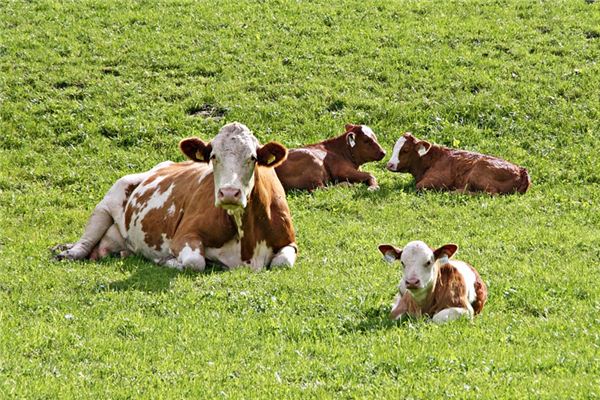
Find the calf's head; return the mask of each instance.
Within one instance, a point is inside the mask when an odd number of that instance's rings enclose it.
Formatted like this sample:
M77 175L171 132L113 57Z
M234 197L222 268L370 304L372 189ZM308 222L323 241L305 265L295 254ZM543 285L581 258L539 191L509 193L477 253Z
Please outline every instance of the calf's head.
M454 244L447 244L436 249L432 249L425 243L421 241L411 241L403 249L387 244L380 245L379 250L384 256L386 261L391 262L395 260L399 260L403 267L403 274L400 284L400 288L409 290L414 294L418 294L428 290L436 279L439 266L447 263L449 258L457 251L458 247Z
M429 151L432 145L429 142L420 140L416 138L407 132L401 137L397 141L394 146L391 158L385 167L392 172L409 172L411 166L417 165L420 163L420 159Z
M361 165L367 162L375 161L379 161L385 156L385 152L378 142L374 132L367 125L356 125L348 124L344 126L346 130L345 137L353 159L356 164Z
M183 139L179 145L182 152L190 159L197 162L211 163L213 168L215 206L231 210L245 208L254 187L254 171L257 164L268 167L275 167L284 161L287 156L287 149L279 143L271 142L261 146L249 129L245 125L235 122L223 126L215 138L208 144L197 138L191 138Z

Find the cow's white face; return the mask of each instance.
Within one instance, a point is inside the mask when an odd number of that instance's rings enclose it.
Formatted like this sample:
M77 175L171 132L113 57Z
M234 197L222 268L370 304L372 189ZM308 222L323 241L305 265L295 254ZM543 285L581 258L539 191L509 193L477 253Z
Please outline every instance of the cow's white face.
M272 142L262 146L245 125L235 122L224 126L213 140L207 144L196 138L183 139L180 143L180 148L191 160L202 162L211 162L213 169L215 206L231 210L245 209L254 187L254 171L257 164L270 167L275 167L285 160L287 153L287 149L278 143Z
M399 285L401 292L408 290L418 299L427 293L436 279L439 266L448 262L448 258L452 256L457 250L457 246L452 244L445 245L433 251L426 243L420 241L411 241L402 250L390 245L381 245L378 247L388 261L399 260L403 267L403 275Z
M257 152L259 145L258 140L253 136L248 128L242 124L234 123L223 127L211 143L212 151L209 157L213 167L215 194L215 206L220 206L227 209L245 208L250 194L254 186L254 171L257 159Z

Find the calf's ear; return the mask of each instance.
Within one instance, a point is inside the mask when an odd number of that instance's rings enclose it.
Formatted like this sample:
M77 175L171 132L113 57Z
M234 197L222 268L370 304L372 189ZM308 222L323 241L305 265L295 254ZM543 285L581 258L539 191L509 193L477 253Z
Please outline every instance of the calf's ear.
M270 142L260 147L257 151L257 163L260 165L270 167L275 167L279 165L284 162L287 157L287 149L282 145L276 142Z
M387 244L383 244L378 246L378 247L380 251L383 255L386 262L390 263L401 258L402 250L392 245Z
M429 142L425 141L418 141L416 145L417 151L420 157L424 156L430 149L432 145Z
M179 147L183 154L185 155L190 159L197 162L208 162L212 151L212 147L210 143L206 144L201 140L197 138L187 138L180 141Z
M352 148L355 146L356 142L355 143L356 137L356 136L354 132L349 132L347 135L347 141L350 147Z
M434 256L436 260L441 258L445 256L448 258L452 257L458 249L458 246L454 244L447 244L442 246L435 250L434 251Z

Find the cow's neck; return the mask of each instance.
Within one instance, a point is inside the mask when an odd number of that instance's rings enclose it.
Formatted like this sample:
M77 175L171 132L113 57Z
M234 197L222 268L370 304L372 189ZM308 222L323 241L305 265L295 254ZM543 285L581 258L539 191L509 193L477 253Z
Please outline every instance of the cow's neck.
M353 164L357 169L360 164L356 162L352 154L351 149L347 142L346 134L333 138L327 140L321 143L326 150L332 151L337 154L342 156Z
M251 193L246 207L240 217L239 223L235 221L238 231L244 232L240 237L242 252L242 260L246 261L252 258L254 249L257 243L266 239L262 236L264 233L264 229L256 229L258 224L268 224L270 219L271 197L269 186L269 181L264 176L265 171L261 169L265 167L257 166L254 172L254 187Z
M439 157L442 150L439 146L432 145L429 151L423 156L418 158L418 162L411 166L409 169L410 174L414 176L417 182L424 176L429 169Z

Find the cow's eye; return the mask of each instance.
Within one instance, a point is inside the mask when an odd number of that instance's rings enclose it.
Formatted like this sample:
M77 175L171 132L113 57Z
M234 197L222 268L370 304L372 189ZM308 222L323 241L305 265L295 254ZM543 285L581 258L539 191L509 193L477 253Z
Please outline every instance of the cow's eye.
M210 155L210 160L216 161L214 160L216 160L216 156L213 154Z
M432 261L430 260L429 260L424 264L428 267L432 265Z
M250 157L250 158L252 162L256 162L257 161L257 157L253 155Z
M401 264L404 269L405 265L403 261L400 261Z

